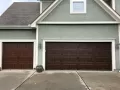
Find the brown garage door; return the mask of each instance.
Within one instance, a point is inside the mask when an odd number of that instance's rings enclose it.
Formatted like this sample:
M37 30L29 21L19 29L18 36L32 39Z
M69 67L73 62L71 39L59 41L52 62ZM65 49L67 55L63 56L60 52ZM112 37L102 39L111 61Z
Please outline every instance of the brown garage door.
M107 42L99 43L100 42L92 43L94 42L86 43L87 42L81 43L63 42L47 42L46 45L46 69L49 70L111 70L112 68L111 51L111 43Z
M3 60L2 65L3 69L32 69L33 67L33 43L20 43L22 42L18 43L18 42L16 43L3 43L3 58L2 62Z

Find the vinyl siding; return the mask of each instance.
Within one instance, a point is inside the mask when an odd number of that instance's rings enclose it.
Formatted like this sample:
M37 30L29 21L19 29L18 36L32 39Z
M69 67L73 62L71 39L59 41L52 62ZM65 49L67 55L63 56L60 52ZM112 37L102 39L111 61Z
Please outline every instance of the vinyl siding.
M70 14L70 0L63 0L50 14L42 21L53 21L57 22L76 21L115 21L111 16L106 13L108 12L106 12L93 0L87 0L87 13L83 14Z
M116 8L115 6L117 13L119 13L120 15L120 0L115 0L116 4L115 2Z
M101 39L107 40L108 39L115 39L116 44L117 44L119 40L118 33L118 26L116 25L39 25L39 44L40 42L42 45L43 41L44 40L81 40L90 39L94 40ZM118 48L116 48L116 60L117 68L120 68L119 65L119 61L118 57L119 59L118 54L119 56ZM39 49L39 56L38 54L39 58L39 64L42 64L42 60L43 56L42 58L43 52L42 54L42 49Z
M0 39L8 39L6 40L11 39L35 39L36 37L36 30L0 30Z

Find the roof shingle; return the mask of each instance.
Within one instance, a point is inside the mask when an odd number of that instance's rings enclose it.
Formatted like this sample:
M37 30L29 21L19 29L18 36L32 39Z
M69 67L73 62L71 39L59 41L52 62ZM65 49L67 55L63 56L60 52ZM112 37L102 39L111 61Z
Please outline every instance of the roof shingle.
M39 2L16 2L14 3L1 15L0 20L0 25L28 25L32 23L38 16L39 18L40 12L40 6Z

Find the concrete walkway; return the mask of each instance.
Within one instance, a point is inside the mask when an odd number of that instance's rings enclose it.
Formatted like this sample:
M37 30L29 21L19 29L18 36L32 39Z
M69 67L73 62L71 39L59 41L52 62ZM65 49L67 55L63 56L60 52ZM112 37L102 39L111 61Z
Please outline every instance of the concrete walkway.
M2 70L4 71L0 71L0 90L14 90L14 88L15 88L23 82L29 75L33 73L33 71L27 71L23 70L25 71L17 70Z

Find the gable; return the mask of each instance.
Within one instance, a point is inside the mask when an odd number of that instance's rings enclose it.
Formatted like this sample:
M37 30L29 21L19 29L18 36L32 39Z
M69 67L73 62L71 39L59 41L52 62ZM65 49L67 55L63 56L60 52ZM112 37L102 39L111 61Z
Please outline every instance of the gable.
M107 12L106 14L106 10L105 12L94 0L87 0L87 13L83 14L70 14L70 0L63 0L50 14L42 21L55 21L57 22L62 21L60 22L67 21L115 21Z

